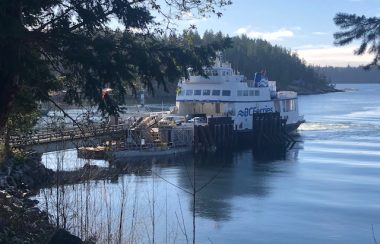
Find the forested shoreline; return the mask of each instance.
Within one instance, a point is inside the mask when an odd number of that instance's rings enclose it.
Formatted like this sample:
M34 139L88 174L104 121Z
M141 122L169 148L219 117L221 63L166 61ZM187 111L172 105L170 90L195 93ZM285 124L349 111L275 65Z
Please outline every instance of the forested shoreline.
M314 67L318 72L323 75L332 83L380 83L380 69L372 69L366 70L363 66L355 67L348 66L346 67L335 67L329 66L327 67Z
M266 41L261 39L252 39L244 35L231 37L232 45L223 52L223 56L225 60L231 63L233 69L244 75L249 79L253 79L255 72L265 71L269 79L277 81L277 86L279 90L292 90L302 94L315 94L336 91L330 84L328 79L321 73L317 72L313 67L308 65L293 52L281 46L273 45ZM203 45L222 40L229 36L219 32L215 33L211 31L206 31L202 36L195 32L187 32L183 34L180 39L187 39L195 45ZM155 90L155 96L148 95L148 101L156 101L160 99L167 100L174 100L177 85L177 81L172 81L167 84L167 89L166 93L162 87Z

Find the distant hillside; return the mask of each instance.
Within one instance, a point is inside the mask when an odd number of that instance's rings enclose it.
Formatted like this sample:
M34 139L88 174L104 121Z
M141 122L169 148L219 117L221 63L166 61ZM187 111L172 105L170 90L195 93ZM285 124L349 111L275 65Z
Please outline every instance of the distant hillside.
M315 71L313 67L309 66L294 53L287 49L276 45L272 45L267 41L259 39L252 39L245 36L241 36L239 37L233 37L233 47L224 52L226 59L231 62L233 67L249 78L253 78L255 72L265 70L270 80L274 80L277 81L277 85L280 90L292 90L297 92L300 94L311 94L335 91L329 84L328 80L322 75Z
M259 72L265 70L270 80L277 80L277 87L281 90L292 90L302 94L312 94L336 91L333 87L330 86L328 80L322 75L315 71L314 67L309 66L296 55L287 49L276 45L275 46L264 40L258 39L252 39L244 35L240 36L232 37L232 47L224 51L223 55L225 59L231 63L233 68L252 80L255 72ZM197 45L208 43L224 36L221 32L215 33L211 31L206 31L202 37L196 32L187 33L187 38L191 38L194 44ZM176 81L167 84L168 94L161 89L156 89L153 100L168 99L175 98L175 93L177 85ZM152 97L148 96L146 101L151 101Z
M376 69L366 70L362 67L353 67L347 66L349 67L314 67L318 72L323 75L332 83L380 83L380 70Z

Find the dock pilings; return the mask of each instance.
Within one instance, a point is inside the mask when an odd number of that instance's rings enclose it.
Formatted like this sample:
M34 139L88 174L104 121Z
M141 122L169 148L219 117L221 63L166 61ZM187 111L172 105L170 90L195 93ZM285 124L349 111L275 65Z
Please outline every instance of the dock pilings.
M294 139L290 136L286 128L287 119L282 118L279 113L275 112L276 113L258 113L253 115L252 127L253 129L253 148L259 151L265 150L268 151L274 151L277 149L289 149L293 147L295 143Z

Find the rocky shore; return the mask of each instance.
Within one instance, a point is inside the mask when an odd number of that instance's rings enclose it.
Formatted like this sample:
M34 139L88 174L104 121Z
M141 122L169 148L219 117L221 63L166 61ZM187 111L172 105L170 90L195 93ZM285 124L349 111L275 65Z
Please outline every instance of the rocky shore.
M0 243L40 243L63 244L92 243L89 241L83 241L79 238L62 229L56 228L56 226L49 221L49 217L47 213L42 211L38 208L38 201L29 199L33 196L42 188L49 188L57 185L75 184L91 180L107 180L116 181L121 174L129 174L144 175L151 174L151 162L140 161L139 164L127 164L118 162L114 162L108 167L102 167L91 165L87 165L74 171L65 171L55 172L51 169L47 169L41 162L41 154L35 153L25 153L22 158L12 158L0 163Z
M22 160L14 158L1 162L0 169L0 243L46 243L57 244L61 243L70 244L85 243L79 238L62 229L57 228L49 221L49 217L47 213L42 211L37 207L39 201L30 199L39 188L49 186L54 179L55 175L53 171L46 168L41 164L41 154L29 153Z
M290 85L286 90L294 91L297 92L298 95L313 95L329 93L336 92L343 92L343 90L336 89L335 87L331 86L324 86L317 88L309 88L302 86L294 86Z
M21 189L10 186L0 190L0 203L1 207L0 212L0 243L47 243L55 231L55 228L50 224L48 216L46 213L40 211L36 206L38 202L29 199L30 191L26 189Z

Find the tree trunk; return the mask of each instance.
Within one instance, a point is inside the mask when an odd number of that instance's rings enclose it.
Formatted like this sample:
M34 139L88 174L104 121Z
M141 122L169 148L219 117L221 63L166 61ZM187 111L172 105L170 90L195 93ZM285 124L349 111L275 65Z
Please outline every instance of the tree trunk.
M10 113L13 107L14 102L18 89L19 77L20 76L16 75L13 77L14 78L7 81L4 81L5 84L3 86L0 90L0 131L2 131L6 126L7 121Z
M21 53L20 49L22 44L22 38L25 33L25 29L22 23L22 10L20 1L14 0L1 5L3 6L0 12L0 79L1 83L0 92L0 132L4 129L9 115L14 104L15 98L19 89L21 66Z

